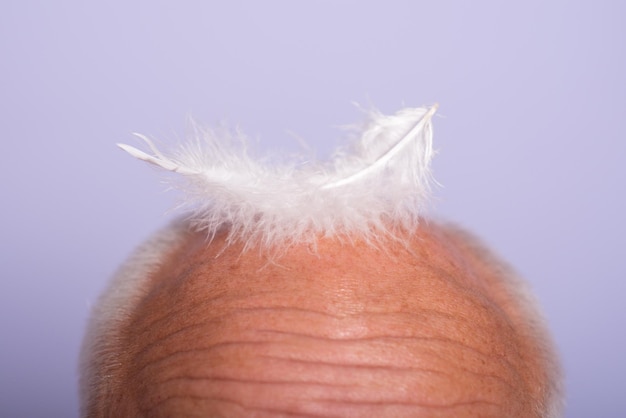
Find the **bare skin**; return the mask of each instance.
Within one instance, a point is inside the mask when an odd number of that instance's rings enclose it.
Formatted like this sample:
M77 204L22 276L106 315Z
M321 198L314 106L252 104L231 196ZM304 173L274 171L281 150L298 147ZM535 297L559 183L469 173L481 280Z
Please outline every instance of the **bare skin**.
M315 248L297 244L273 262L254 249L244 253L237 244L224 249L224 236L219 236L208 246L203 234L189 232L183 244L173 250L149 279L147 289L131 315L121 326L117 367L89 407L88 416L213 417L539 417L554 387L555 359L542 330L529 315L522 296L514 293L503 269L461 232L423 221L405 245L390 240L376 248L358 240L348 243L322 237Z

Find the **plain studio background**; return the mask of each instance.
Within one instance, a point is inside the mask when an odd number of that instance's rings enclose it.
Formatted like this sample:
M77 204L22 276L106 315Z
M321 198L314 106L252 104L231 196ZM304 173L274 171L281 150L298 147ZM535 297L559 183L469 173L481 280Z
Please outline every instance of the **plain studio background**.
M205 125L224 120L240 126L264 150L298 151L301 137L323 158L338 144L342 134L336 127L362 119L352 101L374 105L389 114L404 106L441 103L435 122L435 178L442 184L435 207L438 216L458 222L484 238L530 280L544 308L564 362L568 394L567 417L626 417L623 380L626 373L625 238L626 81L626 9L619 1L394 1L240 2L172 1L44 2L8 0L0 4L0 119L2 196L0 226L0 417L77 417L77 355L89 308L117 266L137 244L174 215L165 213L175 204L176 194L165 192L156 172L117 149L116 141L139 145L130 132L141 132L171 145L185 135L189 115Z

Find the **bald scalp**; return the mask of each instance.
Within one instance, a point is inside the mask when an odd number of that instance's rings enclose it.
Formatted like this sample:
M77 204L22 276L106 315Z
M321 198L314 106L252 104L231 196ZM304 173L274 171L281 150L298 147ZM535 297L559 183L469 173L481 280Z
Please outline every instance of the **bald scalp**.
M257 249L225 244L227 233L218 234L211 243L184 223L174 225L152 241L155 251L144 248L119 275L118 283L132 272L134 279L130 297L113 297L115 286L103 296L84 349L82 411L84 416L169 416L266 417L298 416L461 417L558 417L560 393L558 365L544 325L528 292L503 264L464 231L424 221L405 240L385 242L375 247L356 238L349 244L334 238L318 239L316 247L306 243L292 246L275 261Z

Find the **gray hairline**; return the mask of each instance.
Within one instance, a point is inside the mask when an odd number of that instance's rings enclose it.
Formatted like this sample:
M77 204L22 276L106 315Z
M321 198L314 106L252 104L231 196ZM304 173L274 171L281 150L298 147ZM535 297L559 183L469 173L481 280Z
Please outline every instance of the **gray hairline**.
M99 389L105 380L113 378L118 361L117 356L121 339L121 331L125 322L129 320L137 303L144 297L147 291L146 285L151 274L157 270L165 258L183 244L188 226L180 220L176 220L155 233L135 249L114 275L92 309L81 349L79 363L79 395L81 416L85 416L101 395Z
M508 263L494 251L487 247L481 239L464 229L452 224L447 224L443 226L446 232L450 233L456 237L456 244L466 248L481 262L493 269L504 286L504 290L517 304L527 325L529 326L532 338L538 343L546 361L552 362L546 365L548 378L547 386L548 394L546 404L537 406L537 412L546 418L558 418L563 416L564 402L564 394L562 370L552 338L540 305L533 293L530 285L526 280L522 279Z

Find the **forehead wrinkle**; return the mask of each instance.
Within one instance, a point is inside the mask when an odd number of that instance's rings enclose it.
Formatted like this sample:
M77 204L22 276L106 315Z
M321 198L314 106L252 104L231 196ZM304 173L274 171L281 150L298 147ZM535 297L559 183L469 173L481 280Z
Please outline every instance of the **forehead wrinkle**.
M249 306L243 305L225 312L215 305L216 299L198 302L190 310L179 310L159 319L159 325L152 322L137 325L131 337L136 340L147 340L135 355L141 356L145 352L153 348L159 350L164 343L187 333L194 333L201 337L208 325L214 333L225 327L235 330L241 329L240 318L261 316L265 318L261 329L255 328L260 333L265 325L267 332L286 332L296 328L305 326L321 337L347 339L351 336L372 335L388 335L388 326L405 323L406 327L397 335L410 336L415 335L415 331L410 331L410 324L420 321L422 328L431 329L430 334L446 336L443 330L442 321L450 323L451 326L458 327L458 321L462 327L480 327L480 324L460 316L454 317L450 314L430 309L421 311L384 313L380 312L364 312L347 316L296 307L282 306L267 306L254 303ZM278 323L270 318L278 317L282 322ZM311 328L312 323L326 324ZM165 319L169 324L160 324ZM285 314L290 318L284 322ZM182 324L178 322L182 317Z
M464 310L476 313L476 306L485 311L485 318L489 321L490 310L499 308L480 292L455 278L468 273L453 270L454 264L446 260L442 268L439 263L433 267L425 266L433 258L432 254L422 260L413 260L409 263L392 260L391 268L369 260L353 248L341 248L350 255L326 252L310 256L302 262L290 262L291 268L254 270L263 262L251 263L237 253L236 262L231 262L232 255L222 253L217 259L212 256L210 247L191 245L194 250L181 257L177 257L172 267L173 273L168 272L169 266L165 266L154 281L153 291L145 298L144 303L154 297L161 298L167 309L156 309L147 317L154 320L145 329L154 329L161 321L166 327L178 312L184 323L189 317L185 312L197 312L197 308L214 309L220 306L241 309L283 305L287 307L319 311L328 315L347 316L362 312L385 312L423 310L429 307L442 312L454 303L455 313L462 319ZM451 292L461 293L461 297L451 296ZM187 266L181 270L180 264ZM363 261L366 266L359 266Z
M201 368L190 366L189 362L185 362L185 356L191 356L204 355L208 353L216 353L212 350L208 352L206 348L197 350L186 350L177 353L176 357L167 360L175 360L178 364L187 366L186 372L180 369L174 369L171 367L164 367L160 368L161 372L156 378L159 385L169 383L173 384L177 382L182 383L190 377L195 383L207 384L210 382L213 384L222 383L226 380L243 384L251 384L260 383L274 385L291 382L294 378L304 384L322 385L325 386L337 386L338 378L342 376L353 380L347 380L353 385L358 383L362 384L364 380L354 381L356 370L361 369L371 372L373 368L378 368L377 372L382 375L378 377L375 381L389 382L390 375L385 372L390 371L388 367L381 367L378 364L373 367L368 363L344 363L343 368L349 368L338 375L334 373L328 379L316 382L315 375L319 376L320 367L323 365L319 360L311 360L305 363L310 365L315 368L315 373L306 373L286 375L281 373L275 373L272 377L267 374L274 369L264 361L259 369L259 362L250 363L257 366L256 369L249 367L246 362L245 373L241 373L242 368L234 369L228 366L229 362L225 363L222 361L202 362L205 366ZM242 341L235 344L231 343L220 344L211 347L222 351L225 349L232 350L246 347L246 343ZM402 372L407 373L414 369L429 372L422 367L404 368L404 369L396 367L393 371L392 375ZM233 356L223 357L218 357L224 360L235 358ZM326 362L334 360L335 356L328 356ZM404 385L409 383L401 380L395 382ZM491 376L481 374L482 378L494 378ZM247 361L254 361L254 358L246 356ZM274 357L281 361L285 360L282 356ZM413 380L416 376L412 372L410 376ZM329 369L337 373L336 367ZM503 382L496 381L497 385L500 386ZM171 387L167 391L171 396L170 390L175 388ZM384 346L389 345L381 340ZM260 344L256 340L252 344ZM306 345L310 347L311 340ZM161 389L166 390L166 386ZM412 401L417 403L417 399ZM353 350L347 350L348 353ZM293 358L288 360L292 362ZM316 352L314 348L311 349Z

